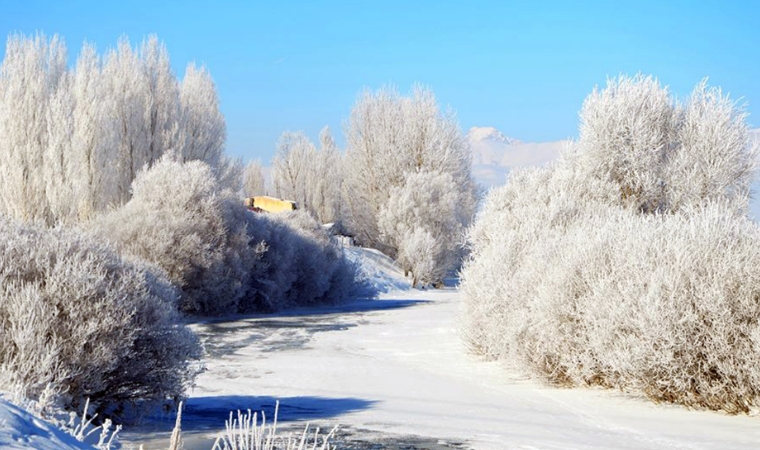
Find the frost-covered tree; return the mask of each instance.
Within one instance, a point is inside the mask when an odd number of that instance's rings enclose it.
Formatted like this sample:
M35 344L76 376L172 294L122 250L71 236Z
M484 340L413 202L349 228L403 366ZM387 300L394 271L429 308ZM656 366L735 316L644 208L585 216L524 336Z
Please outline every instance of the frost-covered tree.
M113 185L112 197L105 201L109 204L122 204L129 199L129 190L132 181L142 167L150 162L152 138L151 133L150 84L142 65L138 51L132 48L127 39L123 38L118 42L117 48L110 51L105 57L101 82L106 85L106 97L102 100L110 107L106 113L112 120L110 124L116 132L116 139L115 159L110 163L115 165L114 177L110 181Z
M47 222L51 220L46 193L46 169L62 173L62 164L45 164L49 144L48 121L53 118L69 119L65 113L61 114L61 107L65 110L66 96L57 93L66 72L66 47L56 35L51 40L39 34L32 38L15 35L8 38L5 55L0 71L0 183L2 190L0 197L0 211L23 220ZM55 96L57 111L50 111ZM60 134L66 132L58 127L55 131ZM54 145L62 145L60 137Z
M272 162L272 179L276 195L281 198L296 201L299 208L308 208L309 200L308 186L309 182L309 167L313 164L317 151L314 145L303 132L285 132L280 137L277 152Z
M342 181L341 160L340 153L328 128L324 127L320 133L320 149L316 147L303 132L284 132L278 144L278 151L272 162L272 180L276 196L296 201L299 208L308 212L320 223L327 223L339 220L341 196L340 192Z
M490 192L475 224L469 229L471 255L462 272L460 288L465 300L464 335L469 345L484 356L505 361L548 380L562 385L597 385L641 393L655 400L743 413L760 403L760 378L757 337L760 333L760 252L760 227L746 217L748 186L758 162L757 145L747 139L744 111L717 90L700 83L686 102L679 103L651 77L636 76L611 79L605 89L593 91L581 110L580 140L551 167L514 171L505 186Z
M453 219L461 226L468 224L476 206L475 186L471 174L471 153L452 114L441 111L431 91L417 87L409 97L403 97L394 90L386 88L374 93L369 91L362 94L355 104L346 127L347 148L345 157L342 214L349 229L363 245L374 247L397 258L404 235L394 235L393 227L380 228L379 221L382 213L411 177L417 177L416 174L437 172L448 176L457 201L455 205L447 205L446 214L452 213ZM429 227L434 239L459 242L459 235L434 233ZM450 262L452 258L446 257L437 260ZM438 273L444 272L451 267L443 267ZM405 231L415 227L402 226ZM451 227L452 232L459 228Z
M219 163L216 167L211 167L221 188L232 191L236 196L240 197L240 192L243 188L243 175L245 168L241 158L237 157L231 157L223 153L220 158Z
M39 35L33 38L14 36L9 38L0 76L0 177L5 188L0 194L0 212L19 219L37 221L50 224L83 220L111 206L120 205L129 199L132 180L145 165L151 165L168 151L182 160L200 159L212 165L222 179L229 180L237 176L237 163L220 156L225 137L224 124L213 84L207 71L189 66L181 87L171 69L167 49L153 36L134 49L125 38L101 59L91 45L85 45L73 69L67 69L65 48L61 40Z
M181 126L180 116L182 107L180 100L180 91L177 79L171 69L168 51L154 34L142 41L139 52L142 71L147 82L147 118L148 146L146 159L150 162L157 161L166 151L175 147L177 138L177 131ZM192 138L198 139L200 145L201 138L195 127L191 126L182 132L182 141L195 143ZM207 110L213 111L216 106L214 97L195 91L188 96L184 96L185 101L201 101L197 98L189 98L194 95L199 96L203 95L209 103ZM195 78L198 72L191 63L186 70L186 77ZM212 118L210 114L204 118L211 123L215 124L217 117ZM184 134L193 134L191 138L187 138ZM207 159L200 157L187 159ZM200 121L195 117L193 123Z
M57 89L50 97L46 116L47 128L46 132L48 141L41 160L42 164L37 170L43 174L44 184L42 191L45 196L45 203L39 207L41 211L46 211L50 214L43 221L50 221L54 216L62 221L77 217L84 186L81 185L81 177L77 172L80 166L77 156L72 145L74 141L75 117L73 113L76 99L72 85L74 81L71 73L64 73L61 77Z
M267 194L266 184L264 176L262 164L260 160L253 160L246 165L243 174L243 191L244 197L249 197Z
M219 108L219 101L213 81L206 67L197 68L191 63L187 68L180 86L180 104L182 116L179 126L182 131L180 135L181 142L177 143L177 148L180 152L181 161L201 160L214 167L218 166L223 152L226 139L226 127L224 118Z
M461 202L460 194L450 174L436 171L425 171L410 174L403 186L391 188L388 201L381 209L378 219L378 224L383 238L392 246L397 249L397 259L406 273L411 274L414 285L423 285L441 281L449 269L454 266L464 243L464 223L469 222L467 217L457 217L462 211L457 207Z
M72 156L77 173L78 196L72 197L78 199L77 215L71 219L86 219L103 210L116 201L118 189L116 182L118 169L118 141L119 131L114 122L116 116L112 114L114 108L113 97L103 75L103 63L93 46L85 44L77 60L73 76L73 125L71 147Z
M307 194L309 198L307 210L321 223L331 223L340 220L341 189L342 183L341 156L328 127L324 127L319 134L320 148L314 155L313 163L308 166Z
M326 126L320 133L321 148L317 149L303 132L284 132L278 144L278 151L272 162L272 179L276 195L280 197L296 201L299 208L308 212L321 223L333 222L339 219L340 207L340 192L342 181L341 161L340 154L329 130Z

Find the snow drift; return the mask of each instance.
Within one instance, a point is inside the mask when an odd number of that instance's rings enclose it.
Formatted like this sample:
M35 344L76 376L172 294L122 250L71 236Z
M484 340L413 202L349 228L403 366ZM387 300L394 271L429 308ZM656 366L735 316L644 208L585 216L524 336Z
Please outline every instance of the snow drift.
M25 450L31 448L38 450L80 450L87 449L92 450L93 447L77 441L74 437L53 425L10 403L0 397L0 448L8 450Z

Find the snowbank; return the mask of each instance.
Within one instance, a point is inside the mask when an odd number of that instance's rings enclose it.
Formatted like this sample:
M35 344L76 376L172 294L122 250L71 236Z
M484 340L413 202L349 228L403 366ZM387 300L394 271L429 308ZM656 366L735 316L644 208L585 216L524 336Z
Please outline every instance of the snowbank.
M399 266L389 257L377 250L352 246L344 247L345 254L348 259L358 265L362 276L369 285L378 293L386 293L399 290L406 290L411 289L411 285L408 279L405 278L403 273Z
M87 449L92 450L92 447L77 441L70 435L19 407L0 398L0 448L7 450L23 449L52 450L76 450Z

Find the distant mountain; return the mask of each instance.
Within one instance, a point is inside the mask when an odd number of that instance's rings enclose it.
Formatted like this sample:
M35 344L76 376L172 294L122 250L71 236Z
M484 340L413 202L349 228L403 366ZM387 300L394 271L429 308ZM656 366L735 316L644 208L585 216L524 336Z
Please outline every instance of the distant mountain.
M489 142L509 145L520 144L519 140L507 137L494 127L472 127L469 131L467 137L472 142Z
M569 141L561 141L538 143L524 143L516 139L508 137L493 127L472 127L468 132L467 137L473 153L473 174L476 180L485 187L488 188L504 184L507 175L512 168L542 165L557 158L561 150Z

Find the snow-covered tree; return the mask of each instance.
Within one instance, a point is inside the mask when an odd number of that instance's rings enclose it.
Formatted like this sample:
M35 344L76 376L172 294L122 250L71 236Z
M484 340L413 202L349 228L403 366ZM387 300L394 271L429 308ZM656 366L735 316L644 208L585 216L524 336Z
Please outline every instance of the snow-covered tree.
M303 132L286 132L281 136L277 153L272 163L272 179L276 195L280 197L295 200L300 208L308 212L320 223L329 223L338 220L340 212L342 175L340 154L328 127L324 127L320 133L320 150L316 147Z
M66 71L66 47L56 35L51 40L39 34L32 38L15 35L8 38L5 55L0 71L0 183L2 190L0 197L0 211L23 220L47 222L51 220L46 193L46 173L43 168L62 173L61 163L45 165L49 145L48 120L54 117L68 119L67 114L60 114L66 99L57 93ZM57 95L58 112L50 112L51 104ZM66 132L57 127L57 133ZM60 139L54 145L62 145Z
M223 152L226 139L226 127L224 118L219 108L219 102L216 90L211 76L206 68L197 68L191 63L187 68L180 86L180 103L182 114L182 118L179 126L181 131L180 136L181 142L177 143L177 148L180 152L181 161L201 160L214 167L218 166Z
M5 188L0 194L0 212L22 220L40 221L49 224L87 219L107 207L121 205L130 198L130 186L137 173L146 165L151 165L169 151L183 161L199 159L210 163L222 180L238 180L238 163L221 156L225 138L225 126L213 83L207 71L190 65L181 86L172 71L167 50L155 37L150 37L135 49L124 38L101 59L93 47L85 44L74 69L67 69L65 48L61 40L39 35L33 38L14 36L9 38L0 76L0 177Z
M308 211L321 223L331 223L340 220L341 190L343 173L341 167L342 162L340 153L328 127L324 127L319 134L320 148L314 155L314 160L308 170L308 194L309 198Z
M243 191L244 197L249 197L267 194L266 184L264 176L262 164L260 160L253 160L246 165L243 174Z
M399 244L405 238L393 232L394 227L379 228L379 219L392 200L415 174L435 172L448 175L457 201L454 205L447 205L446 210L461 227L468 224L476 208L475 186L471 174L471 153L452 114L441 112L431 91L416 87L410 97L403 97L394 90L386 88L374 93L369 91L362 94L355 104L346 127L347 147L345 156L342 213L346 224L361 244L376 248L394 257L399 255ZM457 234L439 234L428 228L436 240L460 242ZM451 257L437 259L441 262L451 262ZM410 183L416 185L420 179L434 179L422 177ZM442 273L451 267L442 267L437 273ZM450 232L456 232L457 227L450 227ZM415 227L403 228L411 230Z
M760 361L756 337L760 335L760 310L756 300L760 290L760 227L745 216L748 184L757 165L757 144L748 142L744 111L717 90L700 83L686 103L676 102L654 78L638 76L610 80L606 89L593 91L582 108L580 140L551 167L513 171L504 187L492 190L469 233L471 255L462 272L460 288L465 300L464 335L471 348L491 358L503 360L550 381L565 385L598 385L639 392L655 400L743 413L760 404Z
M167 150L172 149L176 146L177 134L181 124L180 116L181 112L179 85L176 77L171 69L169 54L166 48L154 34L142 41L139 52L141 68L147 83L147 121L148 137L147 162L157 161ZM209 103L207 110L214 111L216 104L214 96L210 96L205 92L194 91L183 97L186 101L194 95L203 96ZM192 139L202 140L200 134L191 125L189 130L183 130L182 134L192 134L192 138L182 137L184 142L195 143ZM186 76L195 77L197 71L192 63L187 68ZM205 119L210 123L215 124L217 117L211 118L210 114ZM197 114L192 122L198 123ZM199 99L193 99L189 101L202 101ZM188 159L206 159L198 157ZM208 82L211 83L210 78L206 76ZM210 154L202 156L212 157Z
M121 38L116 48L110 51L105 57L101 81L106 87L105 91L106 97L102 100L110 107L106 113L112 120L111 125L116 132L116 143L115 158L110 163L115 165L114 177L110 181L114 186L113 197L106 200L107 204L122 204L129 199L131 182L142 167L150 162L152 137L150 133L151 129L150 90L149 80L142 66L138 51L132 48L126 38Z
M462 211L457 207L461 202L460 194L450 174L437 171L425 171L409 174L404 185L391 188L389 199L379 212L378 223L382 237L393 247L397 249L397 259L406 273L412 274L413 285L424 285L442 280L448 270L454 266L464 243L464 225L468 218L458 216Z
M272 162L272 179L276 195L281 198L296 201L299 208L309 208L309 167L313 164L317 151L314 145L303 132L285 132L280 136L277 152Z
M45 196L45 204L40 206L40 210L49 212L44 221L50 221L54 217L62 222L77 218L84 186L81 185L81 177L78 171L80 167L77 155L73 148L75 117L74 113L76 100L73 94L73 76L69 73L64 73L59 82L58 88L50 97L46 116L47 128L47 144L42 157L42 166L37 169L44 175L44 185L42 190Z
M78 201L77 219L87 219L116 202L120 190L115 181L118 176L118 144L119 129L115 123L116 117L113 113L114 105L114 98L103 74L103 63L93 46L85 43L74 67L72 93L74 104L73 115L73 133L71 145L72 156L78 174L77 181L79 196L75 197Z

